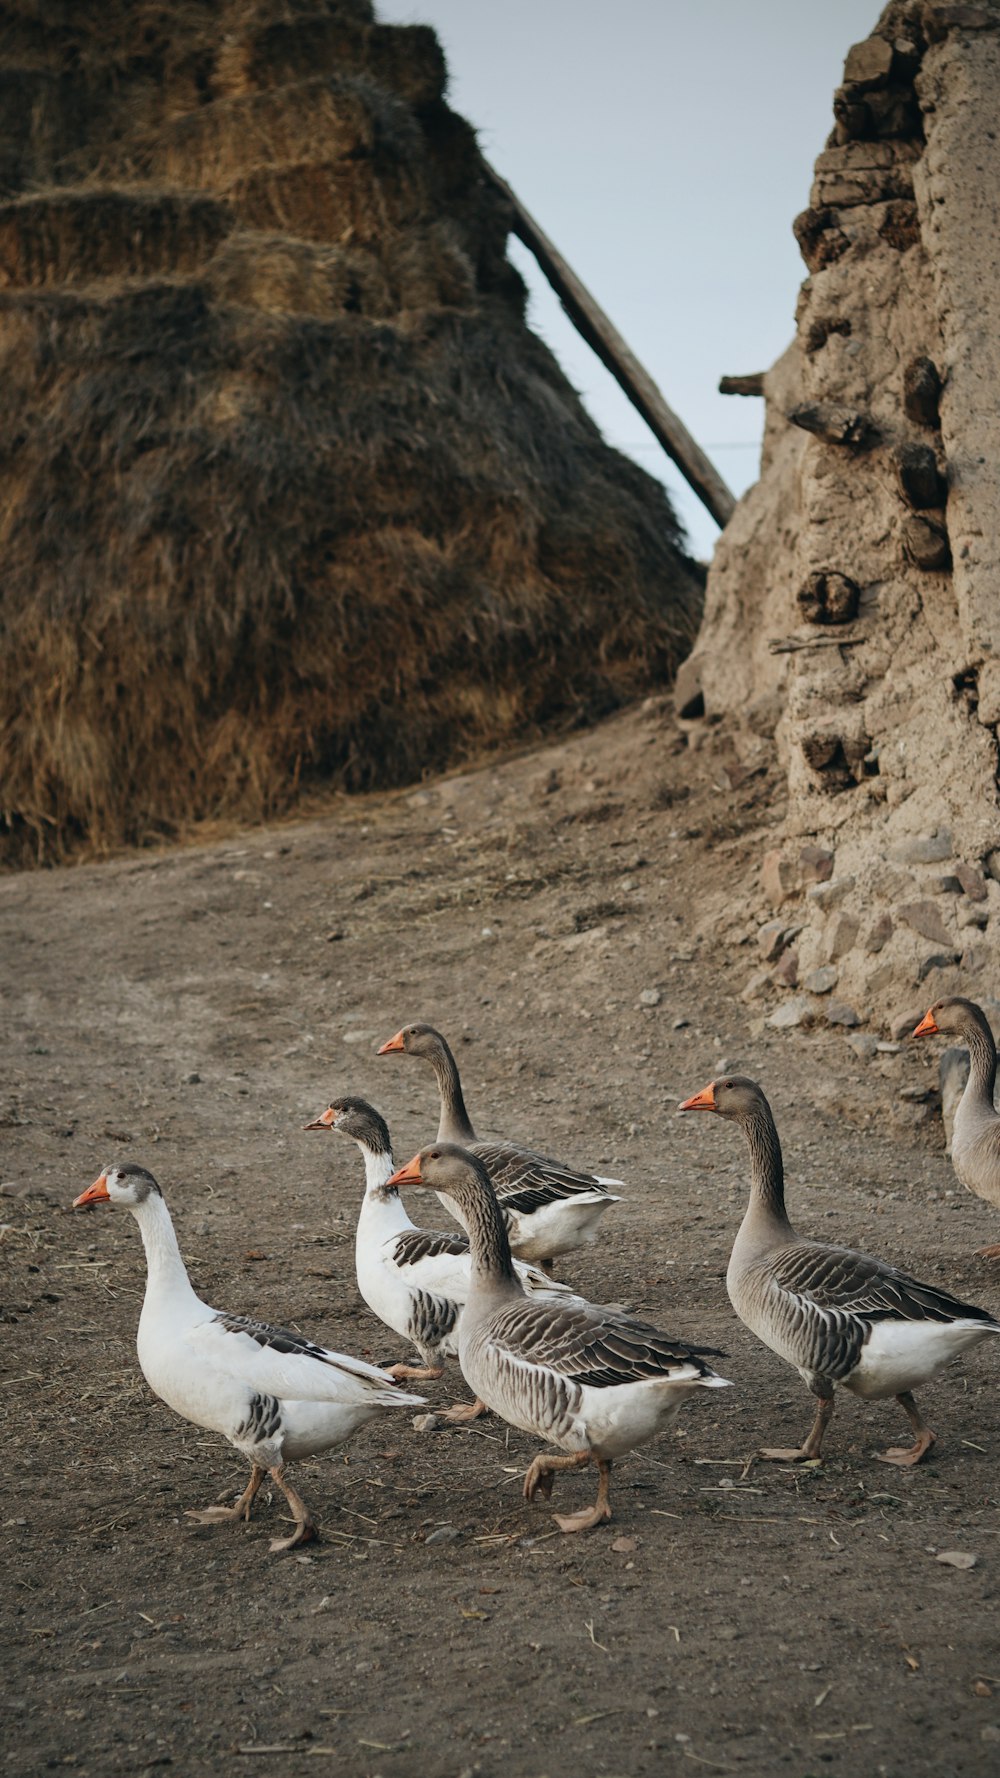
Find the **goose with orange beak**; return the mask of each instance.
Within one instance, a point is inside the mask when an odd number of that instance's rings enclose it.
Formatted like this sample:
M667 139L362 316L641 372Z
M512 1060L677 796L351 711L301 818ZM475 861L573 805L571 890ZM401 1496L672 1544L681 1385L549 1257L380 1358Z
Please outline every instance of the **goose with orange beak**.
M272 1540L271 1551L284 1551L317 1537L317 1527L284 1472L287 1462L331 1450L384 1409L421 1407L423 1398L404 1393L386 1373L369 1364L316 1345L299 1334L250 1317L219 1312L201 1301L191 1285L165 1201L153 1175L137 1164L110 1166L74 1200L74 1209L98 1204L129 1208L139 1226L147 1261L147 1280L137 1337L139 1364L150 1387L174 1412L196 1425L222 1434L251 1464L250 1480L234 1506L217 1505L186 1515L202 1523L249 1521L253 1499L267 1474L284 1495L295 1523L291 1536Z
M969 1050L969 1077L955 1114L951 1145L951 1158L955 1174L961 1184L992 1205L1000 1209L1000 1119L993 1103L997 1068L997 1052L992 1030L982 1008L972 1001L957 996L940 1000L931 1007L912 1033L914 1037L939 1034L957 1037ZM979 1257L1000 1259L1000 1243L978 1249Z
M855 1250L801 1238L791 1226L785 1207L781 1148L770 1106L759 1084L742 1076L717 1079L680 1105L680 1110L714 1112L741 1127L750 1153L750 1199L728 1266L727 1289L736 1314L760 1340L798 1371L818 1402L814 1423L801 1448L764 1448L759 1455L786 1463L820 1459L823 1439L834 1409L834 1386L838 1383L865 1400L895 1396L913 1428L914 1444L881 1452L881 1460L905 1467L919 1462L933 1446L934 1436L919 1414L912 1392L967 1349L1000 1332L1000 1324L985 1310L964 1303L938 1287L922 1283L888 1263Z
M453 1144L435 1142L390 1176L391 1186L426 1185L453 1198L469 1231L472 1281L459 1328L459 1363L468 1384L485 1404L511 1424L554 1444L563 1455L540 1454L530 1465L523 1484L524 1498L550 1497L555 1473L595 1462L600 1475L596 1504L555 1520L564 1533L580 1532L611 1517L609 1490L612 1461L668 1427L694 1389L728 1386L706 1360L720 1355L712 1348L692 1346L624 1313L578 1299L541 1301L526 1295L513 1266L506 1229L486 1169L476 1155Z
M417 1227L408 1215L395 1186L390 1183L394 1165L388 1127L378 1112L360 1097L337 1097L306 1129L338 1132L356 1142L365 1163L366 1187L356 1229L355 1256L358 1289L369 1308L386 1325L414 1345L421 1364L397 1363L388 1368L396 1380L441 1378L446 1358L457 1356L460 1321L471 1282L469 1238L457 1232L440 1232ZM569 1288L522 1261L513 1264L526 1294L562 1299L573 1297ZM483 1402L459 1403L435 1417L451 1423L464 1423L485 1411Z
M457 1144L476 1155L484 1166L496 1192L513 1255L551 1271L555 1259L596 1238L599 1222L609 1207L621 1199L608 1188L624 1184L620 1180L577 1170L513 1142L484 1142L478 1138L466 1110L458 1068L453 1054L443 1035L428 1024L416 1023L405 1026L379 1047L377 1055L406 1054L426 1060L434 1071L440 1095L438 1142ZM461 1222L457 1206L444 1191L437 1194L446 1209Z

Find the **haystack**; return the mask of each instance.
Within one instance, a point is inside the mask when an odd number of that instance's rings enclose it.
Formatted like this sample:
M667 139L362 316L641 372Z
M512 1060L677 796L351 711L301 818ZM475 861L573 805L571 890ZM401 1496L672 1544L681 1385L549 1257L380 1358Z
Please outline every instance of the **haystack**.
M863 1054L881 1037L903 1035L932 1000L951 991L988 1001L1000 994L1000 611L995 580L1000 534L1000 281L997 262L997 195L1000 191L1000 4L900 0L886 8L872 36L849 51L830 138L817 162L811 205L794 226L809 272L800 297L796 340L766 379L767 435L761 481L740 503L711 564L703 629L678 681L681 707L721 722L745 766L777 750L788 776L788 816L735 912L759 921L761 957L747 984L747 998L780 1028L824 1022L853 1031Z
M2 646L0 650L0 798L7 860L48 859L165 834L210 814L253 820L289 808L305 784L395 785L542 726L592 718L666 679L694 636L702 586L660 485L606 446L550 355L524 324L524 286L505 256L509 211L484 171L472 129L444 103L444 58L430 29L379 26L366 0L103 1L14 0L0 9L0 344L3 365Z

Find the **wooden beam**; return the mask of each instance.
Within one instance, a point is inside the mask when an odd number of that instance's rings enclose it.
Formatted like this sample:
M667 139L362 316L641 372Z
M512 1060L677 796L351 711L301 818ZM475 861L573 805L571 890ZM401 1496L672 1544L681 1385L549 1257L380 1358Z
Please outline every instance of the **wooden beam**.
M759 397L764 395L764 372L743 375L725 375L721 377L718 387L721 394Z
M677 415L671 410L655 382L631 351L611 321L500 175L484 160L485 171L511 206L513 214L512 232L530 250L575 327L610 372L721 529L735 508L735 497Z

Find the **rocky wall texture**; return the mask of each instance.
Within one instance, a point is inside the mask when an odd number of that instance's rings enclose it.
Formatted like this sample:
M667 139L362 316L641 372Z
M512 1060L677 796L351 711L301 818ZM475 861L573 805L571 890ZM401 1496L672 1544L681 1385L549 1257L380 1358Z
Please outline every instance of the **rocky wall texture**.
M809 207L793 224L809 274L801 289L794 344L766 377L767 433L760 481L741 501L712 561L703 629L678 681L678 709L690 712L693 741L712 723L724 726L745 765L776 748L787 774L788 810L736 912L752 926L760 955L745 992L777 1026L820 1021L870 1029L857 1042L898 1036L935 997L957 991L985 1001L1000 989L1000 802L997 785L1000 702L1000 600L997 589L1000 424L1000 0L971 5L899 0L884 11L872 36L848 52L828 143L817 160Z

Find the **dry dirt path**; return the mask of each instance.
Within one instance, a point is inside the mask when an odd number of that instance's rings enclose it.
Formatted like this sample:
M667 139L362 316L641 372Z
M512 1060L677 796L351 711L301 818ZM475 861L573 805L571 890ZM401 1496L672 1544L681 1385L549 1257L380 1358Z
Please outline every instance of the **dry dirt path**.
M668 1772L986 1774L1000 1764L998 1413L995 1362L982 1350L923 1394L939 1443L933 1460L909 1475L872 1460L903 1429L895 1406L840 1401L822 1469L747 1463L759 1442L797 1442L812 1412L804 1387L733 1320L723 1275L744 1200L744 1155L735 1131L674 1110L727 1061L763 1079L785 1140L791 1212L803 1228L865 1244L998 1309L1000 1278L972 1250L997 1234L981 1205L955 1191L937 1127L910 1127L900 1087L934 1081L928 1048L862 1065L841 1035L777 1036L739 996L755 950L723 947L729 884L759 856L776 789L763 775L730 791L712 754L687 752L655 703L558 745L405 795L332 806L306 822L66 871L0 879L0 952L4 981L0 1084L8 1647L2 1701L8 1773L248 1773L248 1777L559 1778ZM569 1539L518 1494L533 1442L490 1419L466 1430L419 1436L405 1417L296 1472L326 1535L296 1558L267 1555L278 1502L241 1530L194 1528L181 1514L241 1481L236 1457L152 1400L138 1372L133 1341L143 1281L141 1244L126 1214L68 1215L68 1202L113 1157L146 1163L161 1181L198 1289L221 1306L255 1311L377 1358L401 1356L356 1297L351 1235L363 1177L354 1147L301 1129L335 1092L361 1092L386 1112L401 1160L434 1130L433 1083L416 1062L373 1056L377 1043L412 1016L437 1022L456 1046L472 1112L484 1133L512 1133L629 1181L596 1246L563 1268L593 1298L625 1301L679 1333L725 1347L736 1389L692 1403L675 1431L617 1466L611 1527ZM557 1483L564 1504L589 1498L589 1477ZM935 1560L948 1549L976 1555L967 1572Z

